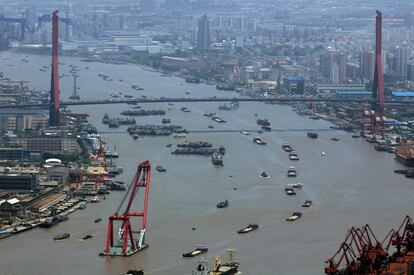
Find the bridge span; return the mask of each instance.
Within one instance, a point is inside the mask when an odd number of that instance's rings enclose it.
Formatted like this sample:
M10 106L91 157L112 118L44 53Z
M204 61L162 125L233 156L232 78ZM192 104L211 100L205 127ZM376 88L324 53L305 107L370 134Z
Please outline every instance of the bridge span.
M232 101L247 102L283 102L287 103L292 102L321 102L344 103L374 103L377 101L372 98L357 99L349 98L341 98L335 97L329 98L307 97L269 97L265 98L259 97L224 97L202 98L190 98L184 97L182 98L150 98L128 99L109 99L105 100L67 101L62 101L60 105L63 106L97 105L124 104L166 103L184 103L207 102L228 102ZM50 104L27 104L5 105L0 105L0 109L9 108L49 108ZM384 103L388 105L414 104L414 100L402 100L385 100Z

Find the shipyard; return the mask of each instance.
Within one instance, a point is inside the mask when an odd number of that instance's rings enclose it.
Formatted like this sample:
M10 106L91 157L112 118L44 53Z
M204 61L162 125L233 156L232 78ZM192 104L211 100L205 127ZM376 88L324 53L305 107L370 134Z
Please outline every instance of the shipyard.
M413 233L414 125L412 116L414 79L413 18L411 4L364 3L358 9L348 0L336 7L325 1L298 4L288 1L279 7L270 1L196 0L115 1L95 0L87 4L72 0L65 4L7 0L0 10L0 244L0 274L51 274L190 274L195 275L270 274L392 274L413 275Z

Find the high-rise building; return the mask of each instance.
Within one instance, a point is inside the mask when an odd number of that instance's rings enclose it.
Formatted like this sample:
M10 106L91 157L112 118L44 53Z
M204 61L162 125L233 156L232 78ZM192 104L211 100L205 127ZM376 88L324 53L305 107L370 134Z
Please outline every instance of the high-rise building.
M198 23L197 42L198 49L202 50L206 50L210 48L211 40L210 33L209 22L206 15L204 15L199 19Z
M374 51L364 51L360 53L360 64L361 78L369 81L373 81L374 77L375 61L375 55Z
M407 79L411 81L414 81L414 63L409 63L407 67Z
M323 75L324 76L329 79L330 82L335 83L341 83L346 82L346 78L347 78L346 74L347 54L342 52L334 51L328 51L321 54L320 57L320 70Z
M407 67L410 56L410 48L406 47L398 47L397 50L397 76L402 79L406 79L407 77Z

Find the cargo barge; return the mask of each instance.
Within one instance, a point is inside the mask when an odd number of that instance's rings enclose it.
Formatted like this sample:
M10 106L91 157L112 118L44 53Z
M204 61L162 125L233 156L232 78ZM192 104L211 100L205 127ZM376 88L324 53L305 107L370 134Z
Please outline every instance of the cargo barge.
M159 115L164 115L167 113L163 110L126 110L121 112L121 115L130 116L142 116Z
M414 167L414 143L406 143L399 146L395 149L395 159L402 164L408 167Z

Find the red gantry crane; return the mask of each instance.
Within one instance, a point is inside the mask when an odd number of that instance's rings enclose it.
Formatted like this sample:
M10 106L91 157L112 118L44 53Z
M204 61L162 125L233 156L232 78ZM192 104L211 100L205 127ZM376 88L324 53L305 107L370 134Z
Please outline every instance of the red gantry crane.
M151 166L149 161L145 161L140 164L133 180L128 190L114 215L109 217L106 243L105 250L99 254L105 256L129 256L140 251L141 250L147 248L148 246L145 242L146 222L147 214L149 191L151 174ZM134 200L140 188L145 188L143 210L140 212L133 209ZM133 230L133 225L132 218L135 217L141 217L141 229L138 231ZM117 239L114 239L114 229L116 223L120 224ZM122 214L119 213L128 196L129 193L129 199L126 207Z
M379 242L368 225L361 228L352 227L348 232L344 241L334 256L324 262L328 265L325 269L325 274L331 275L402 275L412 273L406 273L409 265L414 259L414 225L411 217L406 216L401 226L396 230L391 230L386 236L382 242ZM392 247L394 251L391 251Z

